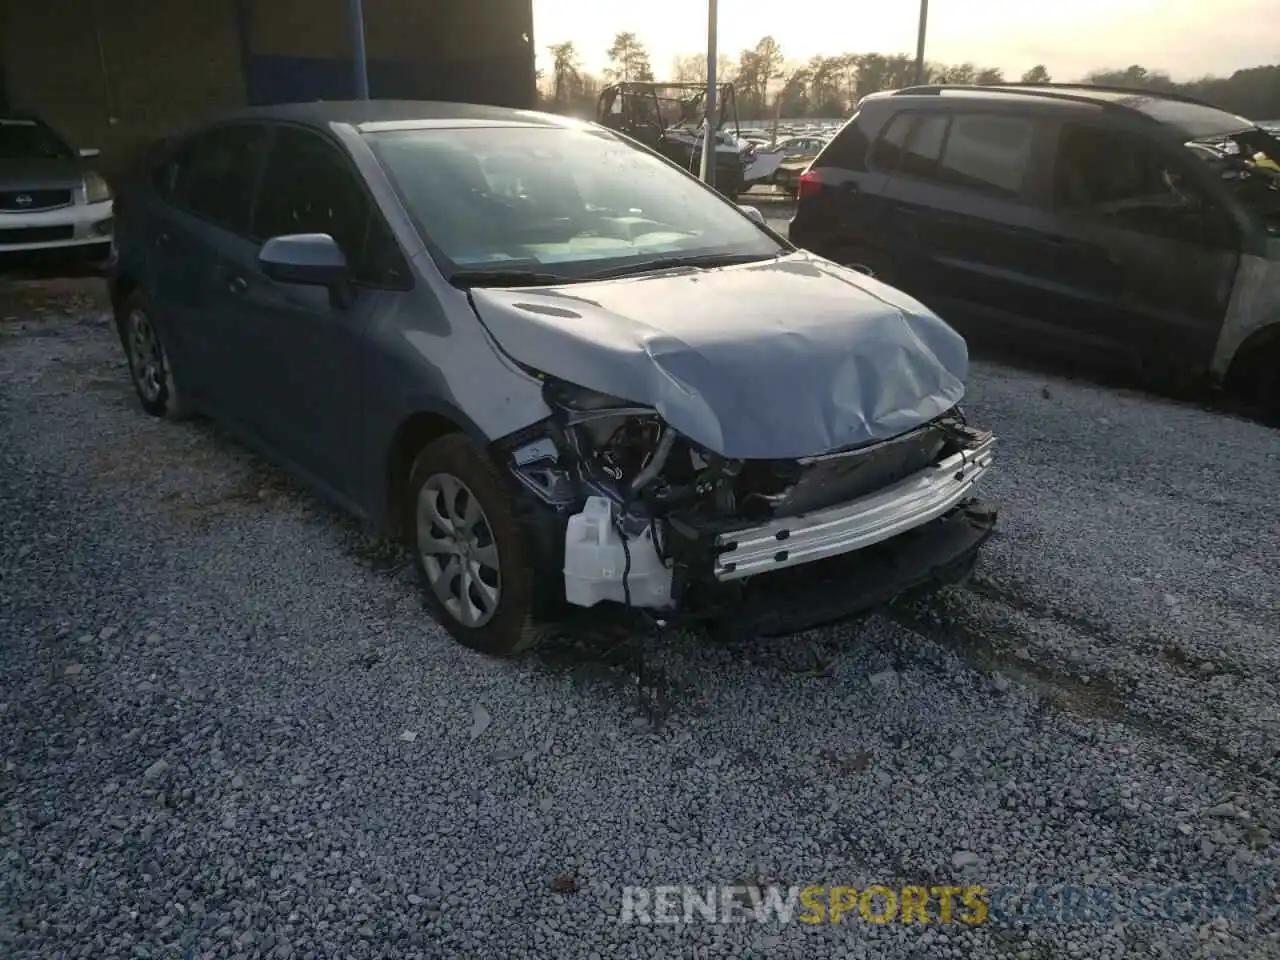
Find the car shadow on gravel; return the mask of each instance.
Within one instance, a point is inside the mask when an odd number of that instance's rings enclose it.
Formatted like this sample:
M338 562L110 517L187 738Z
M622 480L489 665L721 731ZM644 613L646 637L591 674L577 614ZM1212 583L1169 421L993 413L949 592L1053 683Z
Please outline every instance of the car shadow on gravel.
M757 684L773 687L794 682L848 682L854 678L863 679L886 667L891 673L910 669L917 659L902 631L875 631L872 626L884 609L876 609L840 622L788 635L724 634L705 624L683 621L657 628L646 613L619 608L570 611L527 658L536 668L568 677L575 688L585 694L597 693L626 702L633 716L633 727L640 732L659 732L669 721L695 719L717 713L723 688Z
M1251 422L1280 427L1280 423L1270 423L1262 412L1250 408L1226 391L1213 388L1204 381L1181 381L1141 374L1126 365L1089 358L1069 358L1028 349L1015 350L985 341L970 340L971 360L1004 366L1037 376L1043 376L1111 391L1123 397L1140 398L1232 417ZM1046 399L1051 397L1052 388L1046 385L1042 390Z

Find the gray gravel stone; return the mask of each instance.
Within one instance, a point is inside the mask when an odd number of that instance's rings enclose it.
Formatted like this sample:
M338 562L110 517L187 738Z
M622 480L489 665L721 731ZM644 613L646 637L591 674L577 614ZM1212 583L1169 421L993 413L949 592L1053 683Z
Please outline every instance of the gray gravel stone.
M970 586L806 636L719 644L674 631L654 655L668 679L666 716L655 730L633 731L635 699L604 646L591 639L505 663L463 650L425 617L410 568L392 551L202 422L178 425L143 418L130 395L115 336L100 314L0 326L0 850L0 954L20 960L66 957L746 957L1007 957L1278 957L1275 915L1242 921L1206 893L1218 885L1275 883L1279 796L1280 559L1275 531L1262 522L1280 501L1280 445L1274 432L1215 414L1062 380L976 363L967 412L1002 438L987 492L1001 504L1002 524ZM855 915L838 925L621 925L622 887L674 883L947 884L960 878L993 888L1072 883L1161 906L1165 889L1184 884L1213 908L1186 920L927 928L868 924ZM62 679L67 663L84 665L74 684ZM412 749L395 739L405 729L420 732ZM478 703L492 717L475 736Z

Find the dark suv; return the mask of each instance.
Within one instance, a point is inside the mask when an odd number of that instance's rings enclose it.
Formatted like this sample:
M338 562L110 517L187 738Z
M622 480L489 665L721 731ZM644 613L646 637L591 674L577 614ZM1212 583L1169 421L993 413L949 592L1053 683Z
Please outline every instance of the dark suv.
M1089 86L1012 84L995 87L916 87L869 96L803 176L790 236L796 244L835 261L861 265L929 305L970 338L1134 364L1148 372L1205 377L1237 388L1250 400L1274 414L1280 399L1280 140L1245 119L1192 99L1164 93Z

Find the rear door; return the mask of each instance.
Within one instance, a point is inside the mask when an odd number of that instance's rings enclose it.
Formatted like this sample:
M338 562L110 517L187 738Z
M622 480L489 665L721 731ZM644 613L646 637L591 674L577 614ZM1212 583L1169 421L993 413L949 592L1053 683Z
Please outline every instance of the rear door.
M256 255L256 246L248 237L254 184L265 156L267 129L259 123L217 125L198 135L162 169L159 187L167 202L160 212L152 240L156 266L152 297L162 324L167 327L179 355L174 361L195 391L220 414L240 422L252 410L239 379L235 335L242 291L239 280Z
M1051 188L1045 203L1052 215L1044 231L1057 251L1041 265L1044 282L1060 293L1050 305L1056 324L1096 343L1104 343L1118 361L1193 367L1208 364L1224 317L1239 257L1239 235L1227 210L1212 194L1209 169L1181 144L1170 144L1120 125L1099 121L1067 123L1056 133Z
M907 129L893 130L883 148L884 162L892 171L885 193L890 205L885 228L895 259L897 284L938 311L940 315L970 336L1032 337L1043 294L1036 281L1036 267L1043 255L1043 214L1031 201L1035 166L1044 153L1048 129L1033 116L978 108L952 111L921 110L898 119Z

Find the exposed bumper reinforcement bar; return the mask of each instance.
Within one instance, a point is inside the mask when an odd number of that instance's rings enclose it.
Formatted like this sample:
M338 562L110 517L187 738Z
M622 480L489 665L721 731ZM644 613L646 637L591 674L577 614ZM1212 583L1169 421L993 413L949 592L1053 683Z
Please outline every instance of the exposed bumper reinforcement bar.
M974 484L987 472L993 460L994 436L973 449L958 453L881 491L840 506L793 517L777 519L761 526L717 535L714 572L718 581L727 581L788 568L872 546L941 517L971 495Z
M845 620L877 608L899 596L963 581L971 573L981 548L995 530L997 512L989 505L977 500L962 504L942 517L873 546L766 577L753 578L729 614L720 618L722 628L732 633L767 636L785 635Z

